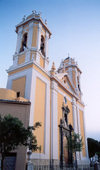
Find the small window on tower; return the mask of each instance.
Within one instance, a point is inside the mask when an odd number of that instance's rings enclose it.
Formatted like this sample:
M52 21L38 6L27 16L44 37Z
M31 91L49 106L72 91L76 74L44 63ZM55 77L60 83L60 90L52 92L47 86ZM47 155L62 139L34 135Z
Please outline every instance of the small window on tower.
M20 92L17 92L17 98L20 97Z
M27 34L26 32L23 36L22 43L20 50L20 52L24 51L24 50L27 46Z
M45 55L45 40L42 34L41 39L41 43L40 48L41 52L43 55L44 57Z

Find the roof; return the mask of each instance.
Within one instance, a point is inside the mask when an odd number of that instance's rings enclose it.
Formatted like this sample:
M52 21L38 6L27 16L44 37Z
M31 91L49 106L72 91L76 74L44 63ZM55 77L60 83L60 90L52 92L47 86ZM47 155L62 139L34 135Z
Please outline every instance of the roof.
M51 33L47 26L47 23L46 22L44 23L41 17L40 13L36 13L36 11L32 13L32 14L25 18L25 16L23 19L20 23L16 25L16 32L18 32L18 27L19 27L29 22L29 21L33 21L32 20L40 22L48 32L50 37L51 35Z
M24 102L28 102L30 101L25 98L21 97L17 97L16 92L10 89L2 88L0 88L0 100L3 101L11 101Z

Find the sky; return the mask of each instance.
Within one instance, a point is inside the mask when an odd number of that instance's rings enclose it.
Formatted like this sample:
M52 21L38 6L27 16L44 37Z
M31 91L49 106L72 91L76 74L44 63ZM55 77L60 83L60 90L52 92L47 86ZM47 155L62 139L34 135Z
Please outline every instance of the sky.
M100 76L99 78L100 72L100 0L25 0L0 0L0 88L5 88L7 81L7 75L6 71L12 64L13 54L15 53L17 36L15 32L15 27L22 19L24 15L28 16L33 10L40 11L42 15L43 20L47 19L48 27L52 33L51 39L49 41L49 52L50 68L54 60L56 67L58 69L61 60L67 57L69 52L69 56L75 59L78 63L79 67L82 71L81 80L81 87L83 95L83 99L85 106L85 120L87 137L90 137L95 139L100 140L100 110L99 106L100 98Z

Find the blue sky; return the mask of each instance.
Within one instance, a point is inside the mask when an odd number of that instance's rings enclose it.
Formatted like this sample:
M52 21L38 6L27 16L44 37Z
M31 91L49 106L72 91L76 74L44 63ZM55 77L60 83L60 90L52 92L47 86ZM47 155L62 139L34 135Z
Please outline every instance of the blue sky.
M15 51L16 45L16 39L17 37L15 31L15 26L20 22L24 15L29 15L33 10L42 11L42 17L44 20L47 19L49 29L51 30L52 34L49 44L49 51L50 67L54 60L56 67L58 67L62 59L64 59L68 54L77 61L79 66L82 71L81 82L81 86L83 93L83 99L86 106L85 111L86 127L87 135L96 139L100 140L100 111L99 107L100 93L100 77L99 79L100 71L100 0L25 0L0 0L0 60L0 87L6 87L7 78L7 74L5 70L9 68L12 63L12 57Z

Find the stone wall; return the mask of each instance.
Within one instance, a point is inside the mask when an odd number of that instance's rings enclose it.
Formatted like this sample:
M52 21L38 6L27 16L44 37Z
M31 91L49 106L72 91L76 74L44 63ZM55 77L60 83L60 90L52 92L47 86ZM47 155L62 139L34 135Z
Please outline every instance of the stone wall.
M0 100L0 113L2 116L10 114L11 115L20 119L23 123L26 128L29 124L30 107L30 103L29 102L25 102L11 101ZM26 148L23 146L19 147L18 148L16 151L13 151L17 153L16 162L16 169L14 170L25 170L26 162Z

